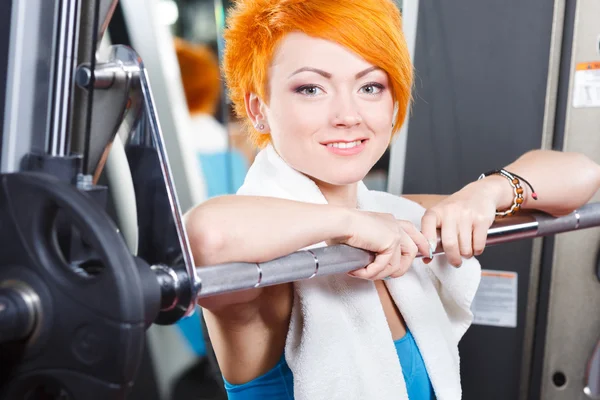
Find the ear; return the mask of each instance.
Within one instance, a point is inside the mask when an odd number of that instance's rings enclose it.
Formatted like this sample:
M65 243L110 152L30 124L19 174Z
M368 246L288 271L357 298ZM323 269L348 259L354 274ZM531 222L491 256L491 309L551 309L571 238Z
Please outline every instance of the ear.
M268 122L265 110L265 105L261 99L257 95L253 93L246 93L244 100L247 114L252 122L253 126L258 130L264 133L268 133ZM259 129L260 125L264 128Z

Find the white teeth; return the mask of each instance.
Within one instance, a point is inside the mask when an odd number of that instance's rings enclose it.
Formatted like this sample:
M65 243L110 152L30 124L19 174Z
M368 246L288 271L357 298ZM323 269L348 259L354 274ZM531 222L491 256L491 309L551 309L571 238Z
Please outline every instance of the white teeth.
M331 143L327 144L328 147L332 147L345 149L346 148L352 148L357 146L361 144L362 141L360 140L356 140L358 141L348 142L339 142Z

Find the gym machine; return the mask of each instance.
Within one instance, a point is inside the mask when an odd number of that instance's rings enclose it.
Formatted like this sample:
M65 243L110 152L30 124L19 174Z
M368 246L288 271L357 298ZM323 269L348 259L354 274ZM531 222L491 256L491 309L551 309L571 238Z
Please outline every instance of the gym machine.
M8 64L4 72L3 115L0 156L0 399L125 399L135 379L143 350L145 330L152 324L170 325L190 314L198 297L345 272L362 267L374 259L371 254L345 245L302 251L263 264L241 263L195 268L183 224L182 215L147 73L142 60L131 47L113 46L105 60L97 57L97 48L116 5L116 0L26 0L13 0L0 4L0 15L10 15L10 21L0 35ZM498 221L490 230L487 238L490 245L600 226L600 204L588 204L570 215L558 219L536 212ZM600 348L589 360L586 390L591 396L600 396Z

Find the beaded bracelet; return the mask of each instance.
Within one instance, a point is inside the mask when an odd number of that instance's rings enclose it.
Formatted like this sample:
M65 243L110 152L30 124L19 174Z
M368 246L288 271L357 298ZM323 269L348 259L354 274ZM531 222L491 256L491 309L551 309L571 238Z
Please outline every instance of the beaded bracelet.
M526 180L518 175L509 172L503 169L493 170L480 175L478 181L488 176L497 174L505 177L509 182L513 189L515 196L512 206L507 210L500 212L496 211L495 215L500 217L509 216L513 215L519 211L524 200L523 194L524 190L521 185L521 180L525 182L530 188L532 193L531 195L534 200L538 199L537 195L531 184Z

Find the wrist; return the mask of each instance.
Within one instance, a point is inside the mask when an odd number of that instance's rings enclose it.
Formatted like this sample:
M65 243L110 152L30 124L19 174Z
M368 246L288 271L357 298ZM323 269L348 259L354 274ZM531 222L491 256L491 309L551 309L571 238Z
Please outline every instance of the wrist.
M504 177L500 175L490 175L474 183L479 185L485 192L489 194L494 201L497 209L502 211L510 208L513 204L515 196L514 191L509 181Z
M326 224L324 231L326 234L326 239L328 242L336 242L338 243L347 241L353 234L354 217L353 212L357 211L346 207L329 205L324 206L325 218L322 219Z

